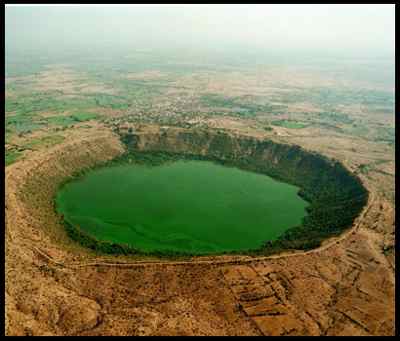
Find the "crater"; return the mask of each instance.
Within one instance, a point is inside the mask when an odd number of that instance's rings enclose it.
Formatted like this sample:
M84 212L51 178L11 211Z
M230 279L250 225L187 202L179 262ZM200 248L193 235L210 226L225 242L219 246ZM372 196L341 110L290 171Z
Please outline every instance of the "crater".
M264 255L290 250L308 250L319 246L324 239L338 235L351 226L367 202L368 193L358 178L337 161L296 146L218 131L155 127L142 131L126 125L113 127L125 147L125 152L106 164L75 175L59 189L56 199L56 205L69 236L83 245L101 252L119 254L141 253L162 255L179 254L192 255L234 253Z

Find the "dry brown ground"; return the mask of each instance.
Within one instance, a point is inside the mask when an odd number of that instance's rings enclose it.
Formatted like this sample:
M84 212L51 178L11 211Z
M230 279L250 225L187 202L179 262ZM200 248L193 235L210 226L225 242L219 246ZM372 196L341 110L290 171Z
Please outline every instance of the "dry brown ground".
M34 75L15 77L8 77L7 80L11 83L15 81L22 83L30 90L43 92L50 91L59 91L63 93L65 98L72 97L86 93L95 93L116 94L115 90L108 86L97 81L95 82L88 79L87 75L77 72L65 65L58 64L60 65L48 65L46 69ZM16 93L12 91L8 91L6 96L12 96Z
M351 230L336 239L326 241L322 247L307 253L287 254L259 258L241 257L211 257L178 262L126 257L97 256L68 239L53 210L52 197L61 181L77 169L92 166L100 160L110 159L123 151L119 139L99 124L91 129L71 132L67 141L46 151L37 151L29 157L6 168L6 335L293 335L394 335L394 204L384 199L377 190L376 183L362 178L371 194L369 203ZM247 134L263 134L246 130Z

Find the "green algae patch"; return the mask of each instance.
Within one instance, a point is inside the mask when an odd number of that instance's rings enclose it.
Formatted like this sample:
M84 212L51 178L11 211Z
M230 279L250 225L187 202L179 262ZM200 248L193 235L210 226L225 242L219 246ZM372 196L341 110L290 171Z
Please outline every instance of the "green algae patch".
M139 252L169 254L173 253L197 255L247 251L260 249L266 242L278 239L285 231L301 224L309 204L298 195L299 187L275 180L268 176L208 161L192 160L173 160L154 164L131 162L118 163L92 170L73 181L66 183L59 191L56 197L56 209L62 215L68 227L82 238L91 242L96 241L101 251L117 249L117 253L134 250Z

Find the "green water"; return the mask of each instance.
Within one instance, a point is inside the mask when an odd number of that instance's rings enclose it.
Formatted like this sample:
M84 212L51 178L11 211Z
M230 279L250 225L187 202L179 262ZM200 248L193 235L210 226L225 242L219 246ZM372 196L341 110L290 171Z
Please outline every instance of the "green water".
M247 250L259 248L264 241L275 239L289 228L300 224L305 214L307 203L297 195L298 188L275 180L267 176L229 167L206 161L185 161L181 160L156 166L129 164L106 167L91 171L80 179L67 184L58 192L56 200L57 209L70 224L77 226L97 239L119 243L124 243L142 251L169 251L188 252L197 254Z

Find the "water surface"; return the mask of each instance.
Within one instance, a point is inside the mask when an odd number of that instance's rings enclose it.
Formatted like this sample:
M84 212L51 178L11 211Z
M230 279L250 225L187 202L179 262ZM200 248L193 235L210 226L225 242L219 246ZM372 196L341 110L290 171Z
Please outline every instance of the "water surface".
M307 202L297 195L299 188L275 180L268 176L221 165L207 161L186 161L182 160L155 166L135 164L124 164L106 167L91 171L80 179L67 184L60 189L56 199L57 209L70 224L77 225L84 231L97 239L127 244L142 251L175 251L199 254L238 250L241 251L258 248L267 240L274 240L286 230L300 224L306 213Z

